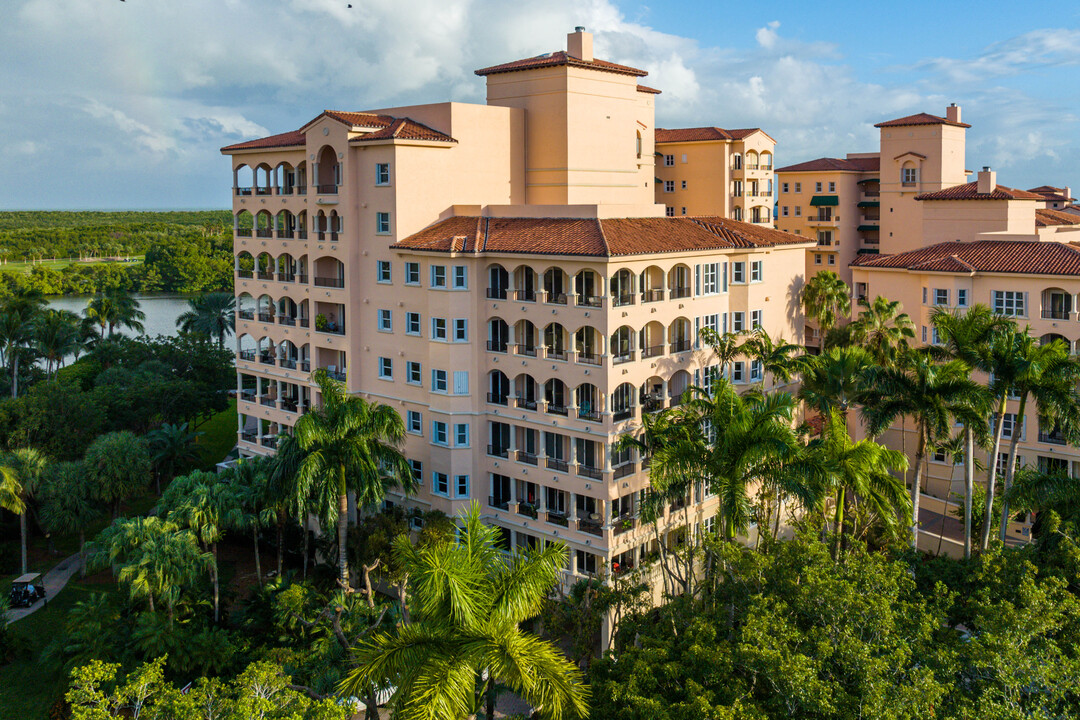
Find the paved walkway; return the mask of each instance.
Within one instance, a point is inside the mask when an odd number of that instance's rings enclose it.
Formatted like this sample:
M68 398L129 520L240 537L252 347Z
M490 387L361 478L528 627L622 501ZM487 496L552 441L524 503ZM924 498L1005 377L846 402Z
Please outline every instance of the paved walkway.
M46 591L46 599L52 599L60 592L74 574L79 571L80 561L77 553L60 562L45 574L43 578ZM13 608L7 612L7 619L9 623L19 620L33 613L47 604L40 600L27 608Z

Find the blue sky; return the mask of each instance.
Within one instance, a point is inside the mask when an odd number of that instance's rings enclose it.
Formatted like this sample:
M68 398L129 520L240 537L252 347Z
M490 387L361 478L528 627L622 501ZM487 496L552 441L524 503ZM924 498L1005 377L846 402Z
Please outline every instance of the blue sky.
M623 2L616 0L351 0L283 0L5 0L0 32L0 148L0 208L181 208L228 207L230 175L220 145L295 128L325 108L357 110L447 99L483 102L483 81L471 73L477 67L563 48L565 33L580 23L595 32L597 56L650 70L646 83L658 87L657 123L669 127L686 125L761 126L778 140L777 163L876 149L875 122L920 111L942 114L949 101L959 103L969 124L967 167L994 166L1002 184L1024 188L1042 184L1069 185L1080 192L1080 5L1039 6L1039 14L1023 3L913 2L898 17L883 19L872 2L793 3Z

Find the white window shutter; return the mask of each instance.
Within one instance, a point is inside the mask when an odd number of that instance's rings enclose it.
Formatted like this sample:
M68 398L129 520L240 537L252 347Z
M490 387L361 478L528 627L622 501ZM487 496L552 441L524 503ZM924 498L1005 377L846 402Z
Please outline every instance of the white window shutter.
M729 284L729 262L723 262L722 265L723 288L723 292L727 292Z
M1024 291L1023 296L1024 302L1023 313L1023 317L1029 317L1029 313L1028 298L1029 293L1026 291Z
M469 375L468 371L454 371L454 394L467 394L469 391Z
M695 317L694 324L694 333L695 337L694 342L694 347L699 349L700 345L700 339L701 317Z
M701 296L701 265L696 263L695 268L695 296Z

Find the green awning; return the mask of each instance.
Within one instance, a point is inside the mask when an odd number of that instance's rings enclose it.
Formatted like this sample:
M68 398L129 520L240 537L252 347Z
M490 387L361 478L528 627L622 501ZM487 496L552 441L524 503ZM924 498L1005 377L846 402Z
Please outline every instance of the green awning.
M875 232L879 230L879 225L866 225L859 225L857 229L861 232L866 232L873 231Z
M857 204L858 207L863 208L875 208L880 207L880 201L862 201Z
M879 183L881 179L877 178L868 178L857 181L857 184L860 184Z
M812 206L839 206L839 199L837 195L820 195L812 197L810 204Z
M857 254L861 255L865 254L868 255L875 254L879 254L879 250L875 248L861 248L857 250Z

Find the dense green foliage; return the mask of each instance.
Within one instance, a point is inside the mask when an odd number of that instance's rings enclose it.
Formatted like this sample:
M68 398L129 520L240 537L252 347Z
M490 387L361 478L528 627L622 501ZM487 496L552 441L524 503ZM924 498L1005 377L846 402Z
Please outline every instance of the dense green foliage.
M31 290L46 294L87 294L113 288L142 292L201 292L232 289L232 218L228 211L197 212L0 212L0 259L9 261L74 260L72 264L62 266L42 263L32 265L27 273L24 267L0 268L0 292L8 293ZM106 262L102 258L145 257L143 262Z

